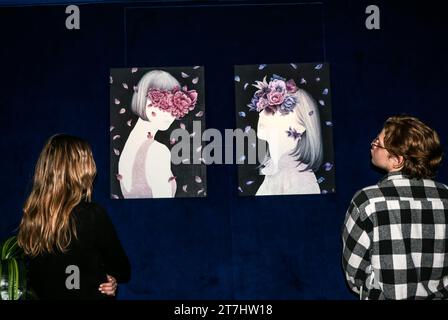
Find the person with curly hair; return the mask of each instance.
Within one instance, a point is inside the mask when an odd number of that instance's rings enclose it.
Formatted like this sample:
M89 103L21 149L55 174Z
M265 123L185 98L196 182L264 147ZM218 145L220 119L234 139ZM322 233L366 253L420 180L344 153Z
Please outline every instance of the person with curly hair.
M448 189L446 185L433 180L442 161L443 153L438 134L431 128L415 117L401 115L388 118L378 136L371 143L372 164L388 173L377 184L363 188L355 194L348 208L342 230L343 251L342 256L342 265L349 288L363 299L448 299L448 232L447 228L448 210Z

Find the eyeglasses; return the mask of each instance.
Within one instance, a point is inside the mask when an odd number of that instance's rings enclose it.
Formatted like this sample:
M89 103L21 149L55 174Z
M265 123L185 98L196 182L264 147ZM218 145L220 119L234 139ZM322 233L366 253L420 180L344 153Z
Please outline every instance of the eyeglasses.
M376 137L371 143L371 147L374 148L372 147L384 149L388 150L387 149L387 148L379 144L380 142L378 137Z

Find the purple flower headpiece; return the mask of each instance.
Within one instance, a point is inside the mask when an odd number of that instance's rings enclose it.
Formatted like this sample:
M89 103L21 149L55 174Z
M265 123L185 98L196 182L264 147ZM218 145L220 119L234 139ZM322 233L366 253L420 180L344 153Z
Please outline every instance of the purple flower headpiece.
M269 83L266 80L265 76L262 81L258 81L252 85L258 89L255 93L251 100L251 103L247 105L251 111L255 111L260 112L264 110L273 113L277 111L283 114L287 114L293 111L297 103L297 99L293 94L297 92L298 88L293 79L287 80L274 74Z
M186 115L190 111L194 109L197 101L197 94L196 90L188 90L185 85L182 90L177 87L170 91L157 89L149 89L147 96L151 101L151 105L165 111L169 112L178 119Z

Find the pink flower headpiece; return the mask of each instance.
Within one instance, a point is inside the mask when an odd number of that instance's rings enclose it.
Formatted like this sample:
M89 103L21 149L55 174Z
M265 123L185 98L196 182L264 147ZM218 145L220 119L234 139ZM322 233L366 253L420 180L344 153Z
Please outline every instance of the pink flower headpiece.
M287 80L277 75L273 75L268 84L265 76L262 81L258 81L252 85L258 89L253 96L250 104L247 105L251 111L255 111L260 112L264 110L273 113L277 111L283 114L287 114L293 111L298 103L297 99L294 94L299 90L293 79Z
M172 91L151 88L148 91L147 97L151 100L151 105L165 111L169 112L178 119L183 117L190 111L194 109L197 101L197 94L196 90L187 90L186 85L182 89L175 87Z

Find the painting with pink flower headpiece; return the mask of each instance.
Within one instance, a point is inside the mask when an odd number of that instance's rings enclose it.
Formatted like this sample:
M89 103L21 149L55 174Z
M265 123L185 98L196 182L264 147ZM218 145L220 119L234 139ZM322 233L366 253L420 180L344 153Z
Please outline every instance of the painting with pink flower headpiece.
M333 142L333 125L331 109L331 96L329 64L319 63L300 63L241 65L235 66L235 90L237 127L246 133L254 135L253 142L246 145L242 155L236 155L241 160L238 165L238 195L250 196L322 194L335 192L335 172ZM248 155L256 149L256 163L247 162Z
M110 70L110 164L111 199L199 197L205 197L207 192L205 163L193 161L194 154L182 154L182 161L174 162L171 151L180 141L184 143L194 139L196 126L205 127L204 71L202 66L187 67L139 68L114 68ZM179 128L187 135L180 139L170 133Z

